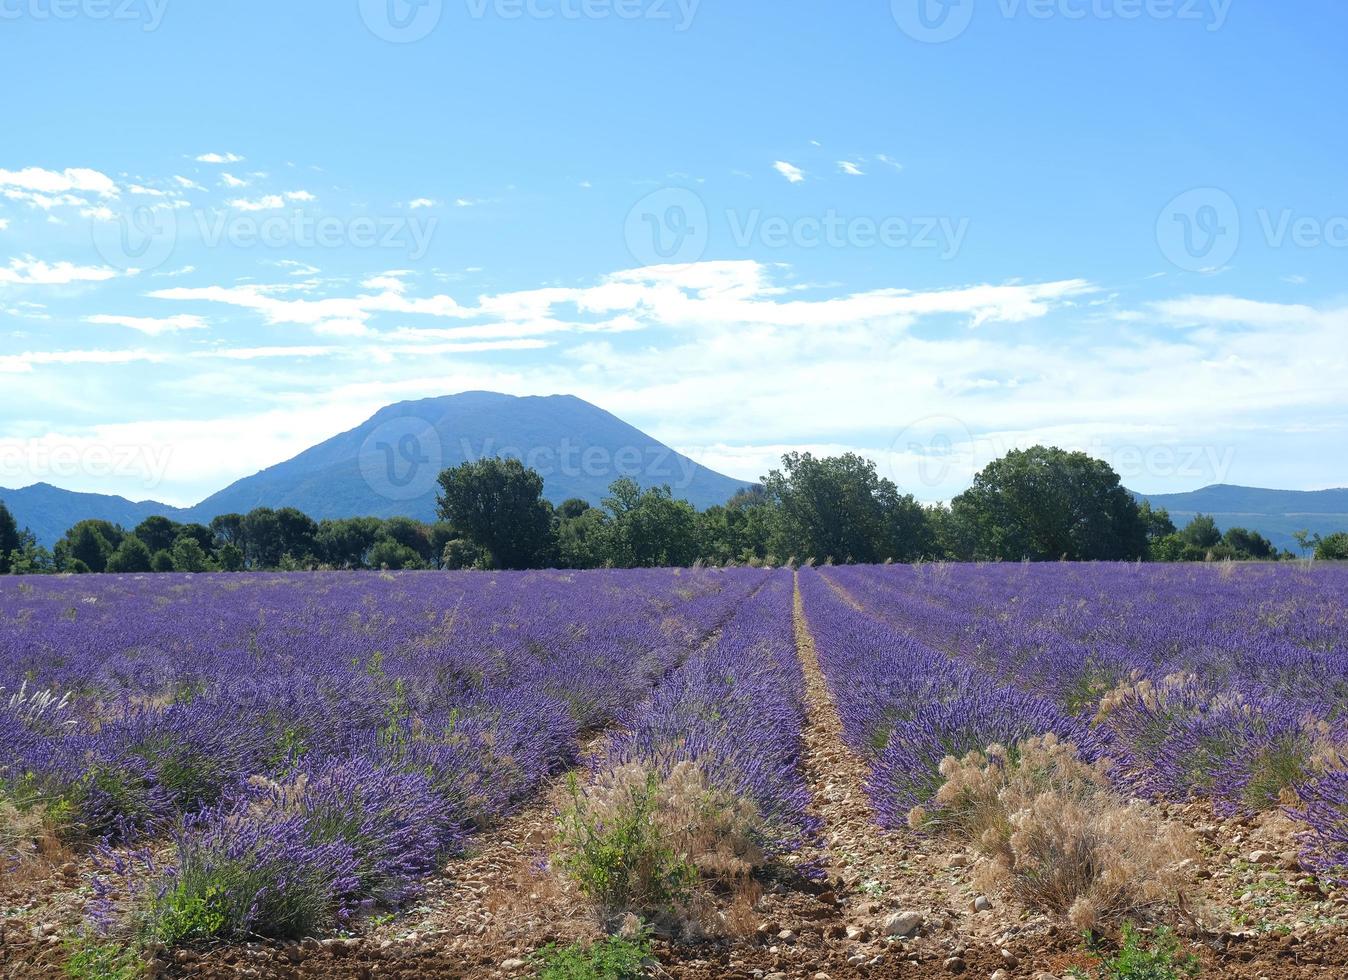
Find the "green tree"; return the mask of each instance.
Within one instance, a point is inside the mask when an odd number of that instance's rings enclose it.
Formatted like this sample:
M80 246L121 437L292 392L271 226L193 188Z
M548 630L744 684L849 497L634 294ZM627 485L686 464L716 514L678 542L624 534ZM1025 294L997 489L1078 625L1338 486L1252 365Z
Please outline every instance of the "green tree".
M322 521L315 536L315 545L318 556L323 563L338 569L361 569L369 567L368 555L381 533L383 523L378 517L329 520Z
M438 513L440 517L461 531L467 540L488 554L493 567L519 569L541 567L553 552L551 507L542 499L543 481L540 475L513 458L487 458L443 471L439 477Z
M603 567L608 560L609 539L608 534L609 516L603 509L586 507L586 509L573 517L559 519L556 527L558 562L562 568L583 569Z
M1199 513L1179 532L1186 545L1194 549L1207 550L1215 547L1222 541L1222 535L1213 517Z
M147 518L134 528L132 533L143 542L152 553L170 549L179 532L179 525L164 516L155 515Z
M316 558L316 547L315 538L319 528L314 520L294 507L285 507L274 511L280 543L281 554L290 556L293 561L301 565L308 564Z
M15 553L20 551L22 547L19 530L15 519L4 503L0 500L0 574L8 574L11 570L11 566Z
M281 524L276 512L270 508L260 507L249 512L242 520L243 549L248 567L254 569L273 569L279 566L282 556L286 553Z
M698 523L696 510L686 501L674 499L668 485L643 491L631 478L622 478L610 485L610 495L603 502L610 515L603 537L606 563L622 568L687 566L698 558Z
M1155 541L1159 539L1176 533L1176 528L1166 508L1153 509L1149 500L1143 500L1140 505L1140 518L1145 529L1148 541Z
M1014 450L985 467L975 478L969 490L952 500L951 518L961 557L983 560L1127 560L1147 557L1147 534L1137 502L1122 486L1116 472L1106 463L1079 452L1038 446L1025 450Z
M1315 538L1316 546L1315 557L1319 560L1348 561L1348 532L1338 532L1322 538L1317 534Z
M381 538L371 549L368 560L370 567L377 569L399 570L408 569L420 569L425 567L424 559L412 548L389 538Z
M773 508L772 550L777 556L845 563L875 563L889 560L912 561L930 552L933 543L931 526L923 507L910 495L901 495L892 481L878 477L874 462L853 453L818 459L809 453L790 453L783 456L783 470L772 470L763 481L763 496Z
M71 527L55 547L55 554L58 566L64 570L67 565L77 561L90 572L99 573L105 571L110 556L122 542L125 532L119 527L104 520L84 520Z
M236 512L215 516L210 522L210 528L214 536L216 548L226 543L234 545L242 551L245 547L245 516Z
M383 540L390 541L413 552L420 562L420 567L424 567L431 562L435 554L427 526L410 518L398 516L385 520L379 536Z
M1277 557L1277 551L1273 543L1256 531L1238 527L1228 529L1221 539L1237 559L1269 560Z
M242 572L246 566L245 556L242 550L235 544L227 542L219 546L216 553L216 561L221 570L227 572Z
M173 567L177 572L198 573L207 571L209 567L208 556L196 538L190 535L182 534L173 542L171 553Z
M151 570L155 573L170 573L176 571L172 554L167 550L159 550L152 555L151 562Z
M556 516L560 519L575 519L592 509L591 505L588 501L578 498L569 498L561 503L556 509Z
M151 554L148 548L140 539L133 535L127 535L107 559L105 568L108 573L138 573L151 571Z

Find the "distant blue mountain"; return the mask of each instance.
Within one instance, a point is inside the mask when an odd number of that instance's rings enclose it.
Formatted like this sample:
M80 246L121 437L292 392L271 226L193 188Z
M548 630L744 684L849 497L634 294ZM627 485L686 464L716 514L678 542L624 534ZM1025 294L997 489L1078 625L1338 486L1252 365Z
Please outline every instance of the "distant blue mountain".
M50 547L76 522L86 519L101 519L130 528L152 515L168 516L175 520L186 520L187 511L153 501L134 502L119 496L71 492L43 482L21 489L12 490L0 488L0 499L12 513L21 528L26 527L35 534L40 544Z
M1199 513L1211 515L1223 531L1233 527L1243 527L1260 532L1281 549L1298 552L1293 532L1303 530L1324 535L1348 529L1348 489L1334 489L1319 491L1284 491L1220 484L1185 493L1137 495L1141 499L1149 500L1153 507L1165 507L1177 526L1182 526Z
M177 520L206 522L222 513L244 513L256 507L295 507L316 519L360 516L434 518L438 472L466 461L501 455L515 455L544 476L546 498L556 503L575 496L598 505L614 481L627 475L644 487L669 485L675 496L702 508L725 502L746 484L699 465L596 406L572 396L518 397L486 392L468 393L389 405L361 425L223 489L192 508L180 508L104 495L72 493L42 483L20 490L0 490L0 496L22 526L28 526L48 547L79 519L100 518L131 527L155 513Z

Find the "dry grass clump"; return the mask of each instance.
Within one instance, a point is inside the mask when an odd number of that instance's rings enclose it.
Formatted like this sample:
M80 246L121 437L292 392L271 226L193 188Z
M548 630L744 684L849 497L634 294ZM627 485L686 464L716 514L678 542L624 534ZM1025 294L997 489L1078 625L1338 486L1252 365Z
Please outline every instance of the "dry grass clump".
M947 757L940 768L945 781L930 812L916 807L909 815L911 825L968 841L988 860L977 867L976 882L980 887L1005 894L1026 905L1064 918L1076 929L1095 931L1118 924L1127 917L1167 918L1184 905L1188 878L1182 863L1195 853L1185 830L1164 821L1150 805L1124 799L1111 785L1104 765L1082 763L1075 747L1050 734L1018 744L1012 750L996 745L961 758Z
M561 816L559 866L608 923L633 913L651 921L660 931L688 934L738 933L758 893L750 875L765 863L763 820L753 804L710 787L703 772L693 763L681 762L665 774L629 763L606 774L595 783L583 788L573 779L570 799ZM718 912L717 904L728 904L729 912Z

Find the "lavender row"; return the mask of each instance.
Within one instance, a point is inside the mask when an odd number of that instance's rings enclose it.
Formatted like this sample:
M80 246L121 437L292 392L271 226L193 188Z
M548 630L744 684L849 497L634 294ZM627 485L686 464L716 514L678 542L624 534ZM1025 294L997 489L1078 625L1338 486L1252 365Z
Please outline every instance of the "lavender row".
M727 620L713 641L697 651L646 700L633 705L619 717L618 731L593 762L595 776L632 763L664 775L681 763L692 763L703 773L707 784L731 798L751 801L773 835L769 849L779 853L796 849L816 834L820 823L809 811L810 794L803 777L804 679L797 654L793 623L794 584L790 570L778 570Z
M1343 603L1348 577L1332 567L1308 572L1281 567L1180 568L1128 565L1083 566L955 566L827 571L829 576L875 614L1020 689L1042 696L1109 733L1136 786L1154 796L1173 799L1212 798L1223 811L1268 809L1317 773L1317 766L1348 740L1344 711L1348 689L1348 620Z
M675 667L759 585L765 572L740 571L463 575L330 575L105 577L0 583L0 744L0 787L20 801L39 800L92 838L131 838L207 808L195 825L226 819L254 790L289 785L325 770L329 760L353 760L425 780L445 814L438 837L445 846L508 812L553 772L576 761L580 733L603 725ZM75 693L39 710L32 692L45 689Z
M868 790L879 821L890 828L903 825L911 808L927 803L941 786L940 763L948 755L960 756L996 743L1009 744L1052 731L1077 746L1089 762L1109 754L1109 739L1046 698L1011 686L973 665L953 658L865 610L855 608L830 583L831 570L802 569L799 578L808 624L815 642L820 667L837 706L847 746L867 760L872 770Z

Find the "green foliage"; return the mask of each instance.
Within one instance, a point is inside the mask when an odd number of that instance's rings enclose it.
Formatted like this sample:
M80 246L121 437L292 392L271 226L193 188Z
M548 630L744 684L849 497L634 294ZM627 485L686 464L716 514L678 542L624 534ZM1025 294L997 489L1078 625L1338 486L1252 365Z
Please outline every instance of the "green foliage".
M603 502L610 515L601 535L608 564L622 568L691 565L698 557L697 512L688 502L674 499L668 486L643 490L631 479L623 478L611 484L609 497Z
M221 934L227 925L226 915L216 901L222 891L217 885L209 883L202 887L197 887L196 882L185 878L176 885L154 900L148 933L151 938L170 947L189 941L209 939Z
M1094 974L1095 980L1182 980L1199 976L1200 966L1198 957L1182 950L1180 942L1170 929L1157 928L1150 942L1131 924L1124 924L1121 948L1114 956L1100 961ZM1076 968L1070 975L1079 980L1090 980L1091 975Z
M10 511L0 501L0 574L7 574L11 572L12 554L19 551L22 546L19 530L15 519Z
M1199 549L1210 549L1221 543L1221 533L1214 520L1210 515L1198 514L1180 532L1180 536L1186 545Z
M910 495L901 495L893 482L879 477L873 462L853 453L818 460L809 453L790 453L783 456L783 470L773 470L763 479L764 497L775 508L771 549L774 554L823 563L878 563L886 561L914 561L931 554L933 547L932 527L922 506Z
M153 554L151 561L151 570L156 573L169 573L175 571L173 556L167 550L161 550Z
M591 901L610 914L641 908L662 908L685 900L699 877L696 867L679 856L661 836L657 819L659 780L653 773L642 783L634 787L607 822L586 805L578 779L573 774L567 779L571 802L561 817L562 867Z
M1315 538L1315 558L1321 560L1348 561L1348 532L1338 532L1322 538L1318 534Z
M198 573L207 571L209 567L209 560L206 553L196 538L186 535L181 535L173 543L171 553L172 566L176 572Z
M65 943L68 957L64 970L69 980L135 980L147 974L147 966L141 953L136 947L111 941L101 941L92 936L81 935Z
M492 567L506 569L523 569L540 567L548 561L553 551L551 507L542 498L543 478L514 458L488 458L443 471L439 477L438 511L440 516L462 532L465 538L490 556Z
M644 935L631 939L615 935L591 944L576 943L565 946L550 944L532 955L531 960L539 980L636 980L646 975L645 965L652 957L649 940Z
M110 573L142 573L151 571L152 554L142 541L133 535L127 535L107 559L105 570Z
M958 558L977 560L1131 560L1148 556L1147 531L1140 508L1109 464L1079 452L1036 446L1026 450L1015 450L987 466L976 477L970 489L952 500L951 520Z

